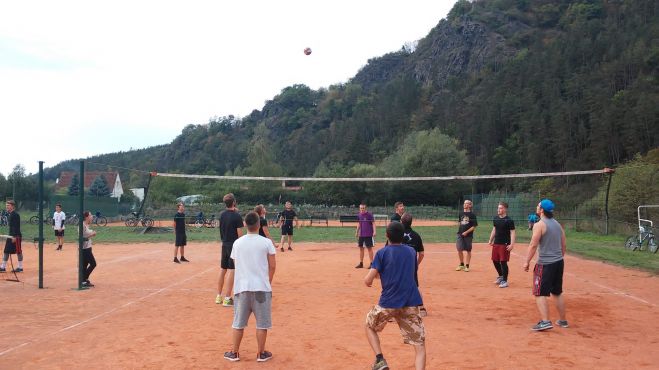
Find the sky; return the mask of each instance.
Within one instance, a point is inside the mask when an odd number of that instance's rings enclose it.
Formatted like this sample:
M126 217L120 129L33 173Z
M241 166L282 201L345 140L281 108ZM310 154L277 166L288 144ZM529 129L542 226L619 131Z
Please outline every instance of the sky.
M34 1L4 1L0 5L0 125L3 138L0 171L5 177L20 163L28 173L38 173L38 161L44 161L44 167L52 167L61 161L170 143L188 124L206 124L210 118L232 115L244 117L278 94L285 87L300 83L315 89L349 81L371 58L401 49L404 43L420 40L447 15L455 0L347 0L207 1ZM305 56L304 47L312 48L312 55Z

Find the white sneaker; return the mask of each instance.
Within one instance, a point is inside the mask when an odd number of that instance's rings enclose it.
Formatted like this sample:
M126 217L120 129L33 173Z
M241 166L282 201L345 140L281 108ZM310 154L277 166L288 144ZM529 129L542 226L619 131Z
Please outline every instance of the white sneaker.
M495 285L497 285L501 284L502 280L503 282L503 277L501 276L499 276L494 282Z
M509 286L507 282L508 281L502 280L500 284L499 283L499 288L507 288Z

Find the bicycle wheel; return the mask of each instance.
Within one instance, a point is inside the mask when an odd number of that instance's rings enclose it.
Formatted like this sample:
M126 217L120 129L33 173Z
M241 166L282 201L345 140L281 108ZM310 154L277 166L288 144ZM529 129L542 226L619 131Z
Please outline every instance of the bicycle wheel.
M148 217L144 217L142 221L142 226L147 227L152 227L154 223L154 220Z
M106 226L107 224L107 218L104 216L99 216L101 217L97 217L96 222L97 225L102 226Z
M36 216L32 216L29 220L29 223L35 225L37 225L39 223L40 217L35 215Z
M219 227L219 220L217 219L212 219L210 223L210 227L215 228Z
M138 222L136 218L130 217L126 219L125 224L128 227L136 227Z
M194 224L195 228L201 228L204 224L204 222L200 220L196 220Z
M624 245L625 249L632 250L636 250L638 247L638 241L637 236L633 235L633 236L628 237Z
M648 245L648 251L652 253L657 253L658 248L659 250L659 245L658 245L656 240L655 240L654 236L652 236L649 238Z

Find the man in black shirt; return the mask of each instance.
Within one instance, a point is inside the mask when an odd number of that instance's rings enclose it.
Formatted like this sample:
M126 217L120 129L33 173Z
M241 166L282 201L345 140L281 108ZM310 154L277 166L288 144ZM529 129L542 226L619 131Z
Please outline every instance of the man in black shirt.
M175 246L174 252L174 256L173 263L189 262L184 256L184 249L187 242L186 230L185 223L185 209L183 203L179 203L177 207L177 212L174 217ZM180 248L180 262L177 256Z
M18 262L18 267L13 270L13 272L23 272L23 258L21 242L22 236L20 228L20 215L15 211L16 205L13 200L6 201L6 209L8 213L8 225L9 229L8 234L13 239L7 239L5 245L3 259L0 268L0 272L6 271L6 265L10 254L17 254Z
M221 304L226 307L233 306L232 294L234 279L234 262L231 258L233 243L242 235L243 221L236 207L237 203L234 194L228 193L223 198L226 208L220 215L219 220L222 246L221 251L221 269L218 282L218 293L216 297L216 304ZM224 289L225 281L226 276L227 287ZM223 300L221 293L226 292Z
M401 222L401 218L405 211L404 203L402 202L397 202L394 204L395 212L392 216L391 215L390 221L396 221Z
M463 211L459 213L459 229L457 233L457 238L456 247L459 256L460 264L455 270L469 272L469 265L471 258L472 243L473 237L473 233L478 224L477 221L476 216L472 211L473 204L471 200L465 200L463 204ZM466 260L465 262L464 254L465 250L467 253Z
M415 279L417 287L419 287L418 273L418 269L420 264L424 257L424 248L422 239L418 233L412 229L412 224L413 218L410 213L404 213L401 217L401 222L405 229L404 234L404 244L408 245L414 248L417 253L417 266L415 270ZM422 303L419 307L420 312L420 316L424 317L427 316L427 311ZM419 289L420 295L421 293Z
M493 220L493 228L490 235L489 243L492 247L492 260L499 277L493 282L501 288L508 288L508 262L510 258L510 253L514 246L515 240L515 227L514 222L507 214L508 204L505 202L499 202L496 215Z
M280 213L278 217L278 221L281 222L281 239L280 243L281 251L284 252L284 242L287 236L288 238L288 250L292 252L292 238L293 234L294 222L296 227L298 226L298 220L297 215L295 211L292 207L292 203L290 201L286 201L285 206L285 210Z

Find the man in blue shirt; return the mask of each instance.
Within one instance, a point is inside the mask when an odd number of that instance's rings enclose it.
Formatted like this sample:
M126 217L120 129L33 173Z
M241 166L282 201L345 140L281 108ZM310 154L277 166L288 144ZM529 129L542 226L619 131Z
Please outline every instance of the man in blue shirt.
M404 227L400 222L394 221L387 226L386 233L389 244L377 251L370 270L365 278L365 284L370 288L375 278L379 277L382 285L382 291L378 304L373 307L366 317L366 333L368 341L376 355L376 360L371 369L376 370L390 369L382 354L379 337L377 333L383 330L389 320L395 320L398 324L405 343L413 345L415 349L415 365L417 370L425 369L426 352L425 347L425 329L420 315L418 306L422 304L422 300L414 278L417 265L416 251L411 247L402 243L404 238Z

